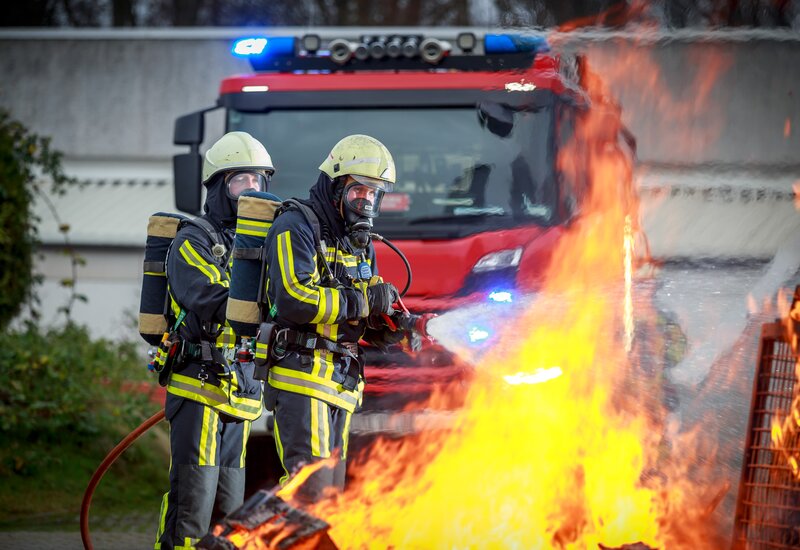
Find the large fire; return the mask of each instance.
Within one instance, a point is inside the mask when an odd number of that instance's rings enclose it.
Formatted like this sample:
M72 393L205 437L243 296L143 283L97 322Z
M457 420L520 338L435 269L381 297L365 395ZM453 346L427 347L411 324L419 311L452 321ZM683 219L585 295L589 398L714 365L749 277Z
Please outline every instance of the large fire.
M331 536L341 548L393 547L398 548L580 548L615 547L640 542L652 548L713 548L714 529L708 516L722 494L709 478L695 484L688 471L694 467L690 442L665 439L665 424L658 384L641 373L637 366L632 322L631 275L633 255L631 234L637 230L638 205L631 186L631 164L615 142L607 139L609 118L600 110L580 123L578 132L598 146L589 152L591 181L582 219L561 242L548 272L540 298L518 318L478 367L465 404L449 430L423 433L400 441L381 441L350 467L353 478L347 491L315 506L311 512L331 523ZM568 165L570 151L559 161Z

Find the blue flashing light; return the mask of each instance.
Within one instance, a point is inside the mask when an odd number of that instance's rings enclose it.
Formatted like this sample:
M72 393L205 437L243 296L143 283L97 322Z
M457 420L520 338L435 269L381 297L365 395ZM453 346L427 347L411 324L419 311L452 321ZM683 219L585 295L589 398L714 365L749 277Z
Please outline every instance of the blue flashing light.
M513 303L513 296L511 292L505 291L494 291L489 294L488 298L492 301L499 303Z
M469 329L468 336L470 343L476 343L481 342L489 338L490 334L487 330L477 326L474 326Z
M486 34L484 37L484 49L487 54L515 53L526 52L540 53L551 51L546 38L539 36L529 36L518 34Z
M267 55L271 57L278 57L293 56L295 51L295 37L253 37L238 40L234 43L233 54L239 56L254 56Z

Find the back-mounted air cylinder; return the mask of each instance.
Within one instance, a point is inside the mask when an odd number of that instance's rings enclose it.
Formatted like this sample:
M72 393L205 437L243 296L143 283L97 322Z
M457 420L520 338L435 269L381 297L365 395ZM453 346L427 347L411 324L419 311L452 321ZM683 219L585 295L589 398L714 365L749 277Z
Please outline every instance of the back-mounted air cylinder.
M158 345L168 328L167 319L168 310L167 295L166 260L169 247L176 235L180 222L189 218L178 214L159 212L150 217L148 222L143 269L143 279L140 299L139 320L139 332L143 339L152 345Z
M265 241L277 210L281 205L280 198L267 192L247 191L238 200L236 233L232 255L233 261L226 315L229 324L238 336L255 337L262 315L261 308L264 302L265 281Z

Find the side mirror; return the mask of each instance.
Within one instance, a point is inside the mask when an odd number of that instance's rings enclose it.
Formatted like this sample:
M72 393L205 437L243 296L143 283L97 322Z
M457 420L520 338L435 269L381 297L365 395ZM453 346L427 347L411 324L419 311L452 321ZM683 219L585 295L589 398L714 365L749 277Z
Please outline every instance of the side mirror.
M204 113L211 109L207 109L180 116L175 123L173 141L175 145L190 145L190 152L173 156L173 168L175 201L177 209L190 214L199 215L201 211L201 173L202 161L199 151L199 147L203 140L204 134Z
M195 215L201 214L201 156L197 151L197 147L193 147L193 152L176 155L173 158L174 188L176 208L180 211Z
M175 145L193 145L198 146L203 141L204 133L204 117L205 111L197 111L180 117L176 120L174 128L174 136L173 141Z

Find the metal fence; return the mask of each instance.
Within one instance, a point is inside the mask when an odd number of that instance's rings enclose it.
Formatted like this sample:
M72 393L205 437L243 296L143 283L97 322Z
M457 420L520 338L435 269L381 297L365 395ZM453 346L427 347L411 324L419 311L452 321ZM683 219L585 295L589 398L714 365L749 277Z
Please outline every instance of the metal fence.
M800 287L797 288L791 317L782 322L765 324L762 328L757 371L754 380L753 394L737 506L733 544L735 550L748 550L800 548L800 422L800 391L797 342L797 319L792 319L800 310Z

